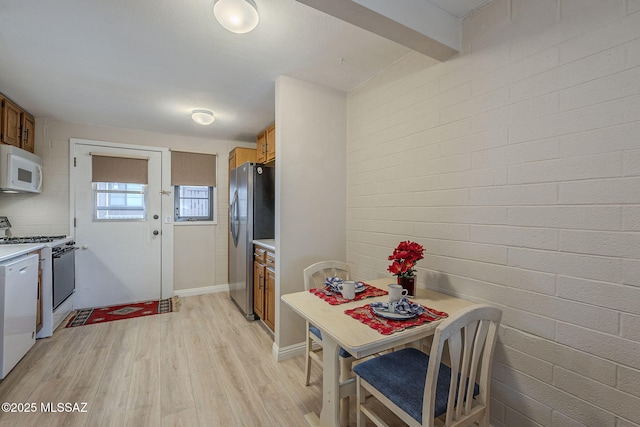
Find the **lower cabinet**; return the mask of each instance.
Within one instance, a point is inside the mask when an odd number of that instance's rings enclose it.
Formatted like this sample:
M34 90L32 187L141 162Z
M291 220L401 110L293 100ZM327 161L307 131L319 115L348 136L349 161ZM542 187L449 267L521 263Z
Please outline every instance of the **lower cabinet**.
M258 245L254 245L254 312L273 332L275 325L275 252Z
M275 272L272 268L266 267L266 275L265 298L264 304L265 306L265 312L264 321L271 330L274 331L275 325Z
M265 272L265 268L261 260L254 259L254 312L259 318L264 319L264 300Z

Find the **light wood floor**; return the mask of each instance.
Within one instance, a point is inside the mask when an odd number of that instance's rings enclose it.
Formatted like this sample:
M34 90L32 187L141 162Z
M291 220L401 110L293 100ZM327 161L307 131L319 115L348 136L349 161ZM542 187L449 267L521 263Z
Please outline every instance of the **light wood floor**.
M0 413L0 426L282 426L305 426L304 414L313 411L320 412L321 370L314 365L311 386L304 387L303 356L279 363L275 362L271 353L272 339L258 322L247 322L224 293L181 298L179 312L65 329L60 327L51 338L40 340L6 378L0 382L0 402L35 403L38 409L37 413ZM86 413L41 413L41 403L86 403Z

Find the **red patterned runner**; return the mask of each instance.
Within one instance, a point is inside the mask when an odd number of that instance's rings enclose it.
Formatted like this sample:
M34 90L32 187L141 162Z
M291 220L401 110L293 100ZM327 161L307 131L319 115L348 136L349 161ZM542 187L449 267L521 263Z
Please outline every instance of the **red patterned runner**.
M361 300L372 297L387 295L387 291L377 288L365 283L364 282L365 290L356 294L354 300L348 300L344 298L338 293L334 293L325 288L315 288L308 290L310 292L326 301L331 305L337 305Z
M405 329L410 327L419 325L448 317L447 313L438 311L424 306L425 312L413 318L405 320L394 320L381 317L375 314L372 310L369 304L352 309L345 310L345 314L349 315L379 332L384 335L388 335Z

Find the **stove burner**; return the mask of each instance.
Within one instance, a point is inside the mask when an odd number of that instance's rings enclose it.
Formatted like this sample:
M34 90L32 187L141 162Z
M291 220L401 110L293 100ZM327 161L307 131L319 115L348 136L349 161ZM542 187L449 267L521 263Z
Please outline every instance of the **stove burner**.
M8 237L0 238L0 244L14 244L37 243L46 243L51 242L57 240L64 239L68 236L64 235L58 236L41 236L19 237Z

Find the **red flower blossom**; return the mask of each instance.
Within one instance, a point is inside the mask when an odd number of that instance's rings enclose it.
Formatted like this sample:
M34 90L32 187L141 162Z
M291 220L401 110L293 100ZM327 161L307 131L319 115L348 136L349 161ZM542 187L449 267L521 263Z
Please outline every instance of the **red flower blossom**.
M388 259L393 261L391 265L388 267L388 271L394 275L406 277L411 277L414 275L415 269L413 268L418 260L423 259L424 248L419 243L408 241L404 241L399 243L398 247L394 249L393 253Z

